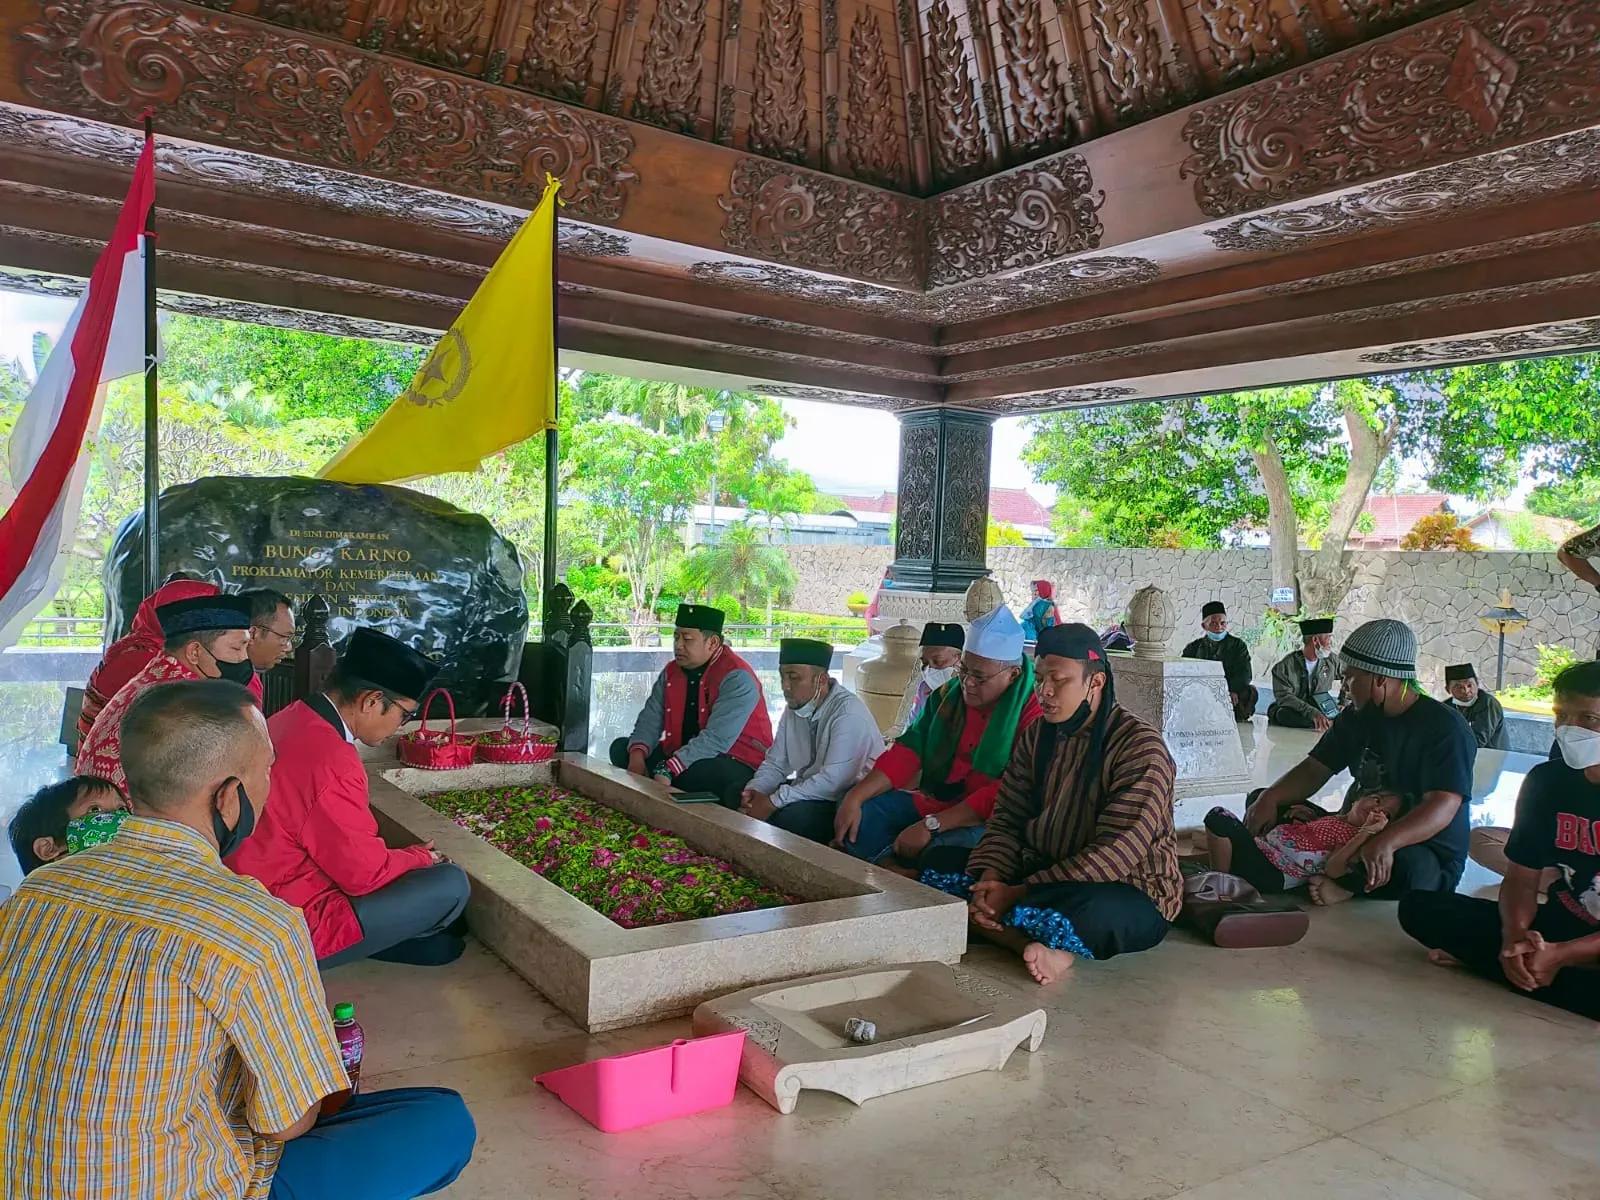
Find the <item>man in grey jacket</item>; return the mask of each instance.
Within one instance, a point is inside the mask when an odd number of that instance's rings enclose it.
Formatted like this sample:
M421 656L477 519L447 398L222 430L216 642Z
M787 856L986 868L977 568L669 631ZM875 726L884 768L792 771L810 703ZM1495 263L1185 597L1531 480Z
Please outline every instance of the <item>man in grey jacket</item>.
M741 812L815 840L827 840L839 798L866 776L885 746L874 718L859 697L830 678L832 648L828 643L805 639L783 639L779 648L780 681L788 707L781 716L774 746L741 795Z
M1271 675L1274 697L1267 714L1269 725L1327 731L1341 706L1331 693L1342 677L1332 653L1331 638L1334 623L1332 618L1315 618L1298 622L1303 642L1302 650L1292 651L1275 665Z

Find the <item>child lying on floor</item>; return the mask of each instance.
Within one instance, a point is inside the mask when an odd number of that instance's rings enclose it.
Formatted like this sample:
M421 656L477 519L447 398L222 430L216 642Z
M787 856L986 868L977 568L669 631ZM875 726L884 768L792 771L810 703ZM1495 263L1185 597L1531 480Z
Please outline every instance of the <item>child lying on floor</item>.
M1363 845L1404 810L1404 797L1391 791L1374 791L1359 796L1337 815L1324 813L1304 804L1289 811L1292 818L1260 836L1253 836L1238 817L1224 809L1215 807L1204 819L1211 868L1241 877L1263 894L1278 894L1307 883L1316 904L1337 903L1351 894L1331 882L1345 875Z

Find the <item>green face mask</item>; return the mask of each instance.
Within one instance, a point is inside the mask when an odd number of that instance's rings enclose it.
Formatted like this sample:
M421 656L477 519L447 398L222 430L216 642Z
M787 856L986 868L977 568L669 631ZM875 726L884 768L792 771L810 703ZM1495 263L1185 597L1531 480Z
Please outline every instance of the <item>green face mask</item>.
M113 811L93 813L68 821L66 833L66 842L69 855L112 840L129 814L126 810L118 809Z

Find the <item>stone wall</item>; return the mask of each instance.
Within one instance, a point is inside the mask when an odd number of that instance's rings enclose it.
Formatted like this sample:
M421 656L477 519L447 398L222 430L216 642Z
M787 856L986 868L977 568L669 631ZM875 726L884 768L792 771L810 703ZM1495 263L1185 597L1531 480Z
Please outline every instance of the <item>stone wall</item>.
M1527 629L1507 635L1507 685L1533 682L1539 644L1571 646L1586 657L1595 656L1600 625L1600 594L1576 581L1547 553L1488 552L1468 553L1367 551L1354 553L1355 583L1340 610L1335 641L1362 621L1384 615L1406 620L1419 634L1423 680L1433 690L1442 687L1442 665L1458 661L1476 662L1480 676L1493 685L1495 638L1483 630L1476 615L1497 603L1500 589L1510 587L1514 604L1532 618ZM1258 678L1266 678L1272 663L1290 644L1263 628L1261 617L1270 593L1270 561L1266 550L1192 551L991 547L988 564L1018 611L1028 600L1028 581L1039 577L1054 581L1063 616L1100 627L1119 617L1135 589L1153 582L1168 590L1194 622L1180 629L1176 645L1198 634L1198 609L1207 599L1220 598L1227 606L1239 632L1253 643ZM851 590L871 592L893 554L890 547L794 546L786 548L800 578L796 610L841 615Z
M1496 640L1477 620L1478 613L1496 605L1502 588L1511 588L1513 604L1531 618L1528 628L1507 635L1506 685L1528 684L1534 680L1538 645L1567 645L1586 657L1596 656L1600 621L1600 594L1575 580L1550 553L1485 552L1481 553L1368 551L1354 553L1355 583L1339 610L1334 642L1364 620L1384 616L1405 620L1419 634L1419 668L1426 686L1441 690L1443 665L1472 660L1488 685L1494 680ZM1027 603L1029 580L1041 577L1055 582L1062 615L1098 626L1118 618L1134 590L1151 582L1168 590L1194 621L1174 638L1177 645L1198 634L1199 608L1213 597L1226 603L1237 631L1252 641L1258 678L1266 677L1284 642L1264 635L1261 618L1270 594L1270 558L1266 550L1196 551L993 548L988 563L1014 607Z
M833 616L848 616L846 603L852 592L861 591L872 597L895 553L892 546L807 545L789 545L783 547L798 578L796 593L789 607L794 611Z

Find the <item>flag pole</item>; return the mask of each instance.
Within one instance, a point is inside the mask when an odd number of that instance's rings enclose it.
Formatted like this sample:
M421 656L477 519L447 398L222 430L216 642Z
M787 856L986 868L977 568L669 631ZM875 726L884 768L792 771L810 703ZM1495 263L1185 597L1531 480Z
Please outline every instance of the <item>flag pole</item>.
M155 236L156 204L152 202L146 218L143 251L145 302L144 491L143 533L144 595L149 596L159 588L159 525L158 500L160 488L159 457L157 298L155 262ZM153 114L148 111L144 115L144 131L147 145L153 141Z
M543 595L542 620L548 623L550 598L557 579L557 538L559 439L558 429L553 426L545 431L545 479L543 567L542 590ZM552 214L551 271L551 364L552 412L559 415L559 325L558 308L559 286L559 209ZM549 181L547 187L556 185Z

